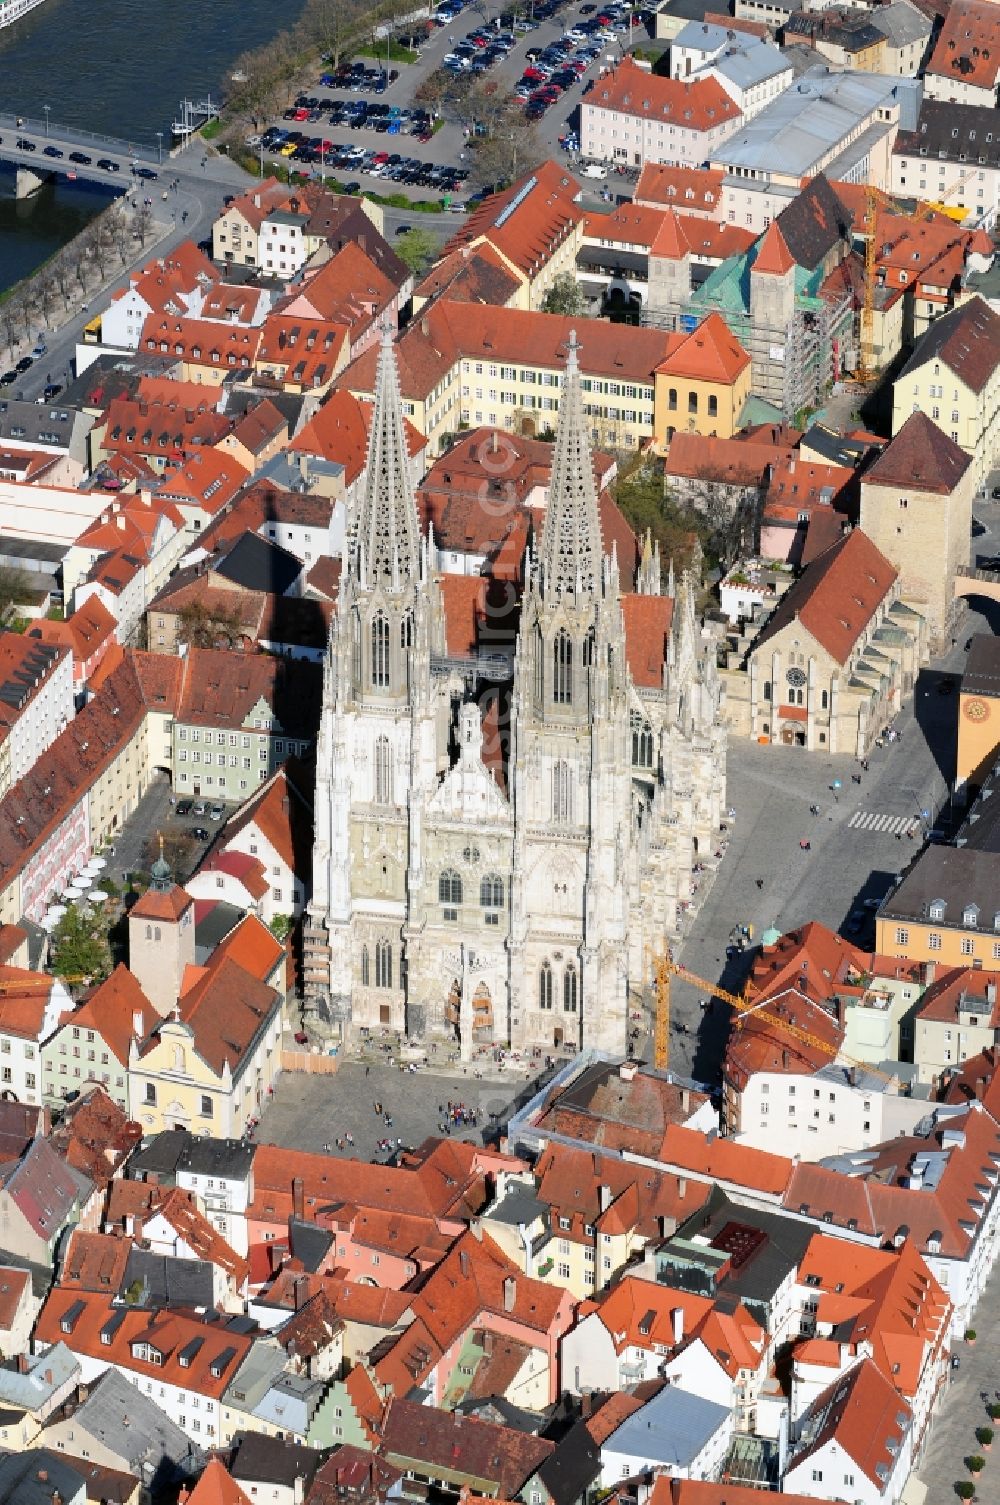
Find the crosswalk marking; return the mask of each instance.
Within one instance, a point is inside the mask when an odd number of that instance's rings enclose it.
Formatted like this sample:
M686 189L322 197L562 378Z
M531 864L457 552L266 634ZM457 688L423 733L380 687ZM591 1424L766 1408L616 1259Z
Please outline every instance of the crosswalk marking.
M917 829L920 823L918 816L895 816L875 811L856 811L851 817L848 823L850 829L869 831L876 834L894 834L905 835Z

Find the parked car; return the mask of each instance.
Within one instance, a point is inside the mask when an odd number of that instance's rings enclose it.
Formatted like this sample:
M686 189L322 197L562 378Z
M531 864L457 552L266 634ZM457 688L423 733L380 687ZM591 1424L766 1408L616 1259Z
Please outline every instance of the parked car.
M199 800L192 805L192 812L196 817L200 817L206 815L206 802Z
M192 801L189 799L183 799L176 805L176 813L179 817L183 817L189 815L192 809Z
M191 828L190 834L195 840L206 843L209 839L209 832L203 828L198 826Z
M215 822L222 820L225 814L225 806L217 802L211 805L208 813L211 820Z

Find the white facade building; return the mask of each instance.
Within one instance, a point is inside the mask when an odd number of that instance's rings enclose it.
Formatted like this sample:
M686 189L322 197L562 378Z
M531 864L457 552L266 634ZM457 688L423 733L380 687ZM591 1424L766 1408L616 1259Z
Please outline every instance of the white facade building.
M755 35L704 22L690 21L678 34L670 47L670 78L685 80L707 77L715 78L735 102L747 121L755 116L791 84L793 76L792 66L774 44Z
M446 652L443 590L420 536L391 342L386 335L380 359L365 490L345 563L327 663L319 744L311 923L305 939L307 995L319 1021L344 1034L351 1024L457 1039L467 1061L478 1047L625 1050L630 992L647 976L647 948L676 927L678 902L688 901L695 853L711 849L723 804L724 747L714 655L705 652L695 623L692 580L683 578L671 614L660 592L658 561L640 569L637 595L624 591L615 558L604 554L575 344L569 350L540 563L531 561L519 617L508 743L504 747L494 657L450 658ZM634 673L625 645L641 614L643 647L656 664L644 677Z
M39 639L13 632L2 632L0 636L0 741L7 742L0 756L0 793L17 783L32 767L68 724L74 715L72 654L69 649L45 643Z

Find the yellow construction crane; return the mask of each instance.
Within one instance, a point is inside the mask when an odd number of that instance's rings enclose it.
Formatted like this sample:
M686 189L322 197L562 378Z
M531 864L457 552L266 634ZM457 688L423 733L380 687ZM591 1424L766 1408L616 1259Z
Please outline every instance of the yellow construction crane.
M877 374L874 352L874 303L877 268L877 229L878 189L873 185L868 185L866 192L866 230L864 292L859 335L860 350L856 374L859 382L867 383L873 380Z
M669 1062L670 998L671 976L675 976L694 985L710 996L721 998L736 1011L736 1028L742 1028L746 1016L751 1014L771 1024L779 1031L847 1065L889 1081L896 1078L866 1061L843 1055L834 1043L797 1025L746 997L737 995L699 976L675 961L667 949L657 954L654 964L654 987L656 1002L654 1042L654 1064L657 1070L667 1070Z

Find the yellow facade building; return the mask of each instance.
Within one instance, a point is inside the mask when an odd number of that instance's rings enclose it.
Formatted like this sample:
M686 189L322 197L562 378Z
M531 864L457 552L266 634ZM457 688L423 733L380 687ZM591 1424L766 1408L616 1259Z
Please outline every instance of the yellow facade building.
M961 682L958 703L956 786L977 788L996 763L1000 749L1000 639L981 633L973 638Z

